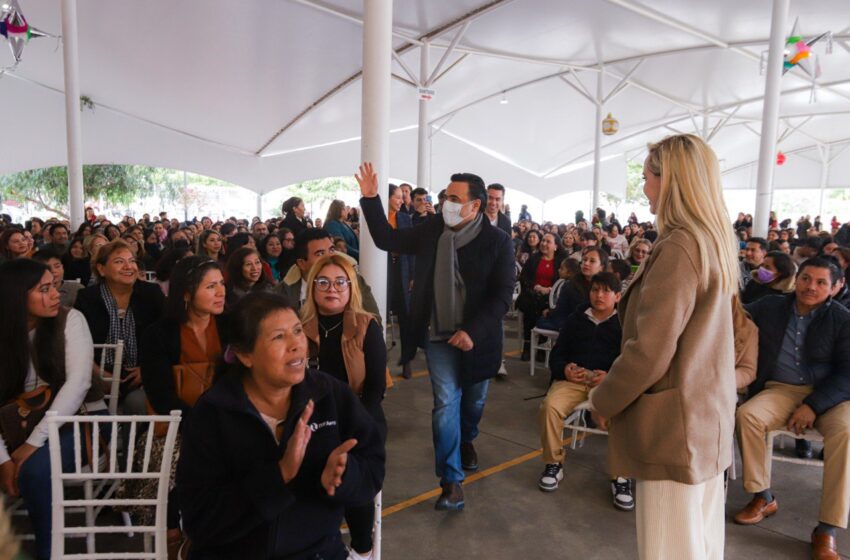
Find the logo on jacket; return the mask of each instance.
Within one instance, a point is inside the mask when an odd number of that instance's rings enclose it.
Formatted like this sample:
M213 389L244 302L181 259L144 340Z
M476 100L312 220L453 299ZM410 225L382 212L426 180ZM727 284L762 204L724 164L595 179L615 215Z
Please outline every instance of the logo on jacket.
M336 421L325 421L318 423L314 422L308 425L313 433L322 428L338 425Z

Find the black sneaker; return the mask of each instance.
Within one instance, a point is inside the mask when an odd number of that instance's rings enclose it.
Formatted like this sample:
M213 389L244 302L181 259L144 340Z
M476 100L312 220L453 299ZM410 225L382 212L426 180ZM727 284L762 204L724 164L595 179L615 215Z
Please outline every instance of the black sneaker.
M442 492L435 505L435 509L439 511L462 511L464 508L464 497L462 487L460 483L441 483Z
M556 490L559 486L559 482L563 479L563 472L562 465L558 463L546 464L543 472L538 482L538 486L542 491L549 492Z
M460 448L461 458L461 465L463 470L472 471L477 471L479 467L477 454L473 445L471 442L461 442Z
M634 511L635 504L631 480L619 476L617 479L611 481L611 487L613 498L613 503L614 507L622 511Z

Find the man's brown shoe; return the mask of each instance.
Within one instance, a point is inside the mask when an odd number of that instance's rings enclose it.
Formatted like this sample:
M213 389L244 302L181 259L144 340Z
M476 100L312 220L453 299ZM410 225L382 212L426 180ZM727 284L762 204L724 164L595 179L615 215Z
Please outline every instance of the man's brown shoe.
M813 560L839 560L840 557L838 553L835 539L836 538L829 534L813 532L812 535L812 556Z
M769 503L762 497L754 497L745 508L742 509L734 518L735 523L743 525L752 525L760 523L764 519L773 515L778 512L778 501L775 499Z

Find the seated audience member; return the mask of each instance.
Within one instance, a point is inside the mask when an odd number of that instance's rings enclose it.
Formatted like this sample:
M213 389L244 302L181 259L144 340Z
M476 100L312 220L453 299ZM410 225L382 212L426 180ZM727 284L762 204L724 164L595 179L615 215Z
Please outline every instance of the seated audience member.
M768 252L764 258L761 265L755 270L751 271L751 279L741 294L741 300L743 304L749 304L769 295L780 295L793 292L796 267L789 256L781 252Z
M346 243L344 239L340 237L333 237L333 244L336 252L342 254L347 254L348 248Z
M16 227L12 227L5 230L0 233L0 257L5 260L13 260L19 258L25 258L29 256L29 247L24 234L24 230Z
M273 284L279 283L287 271L282 268L281 256L283 251L282 244L279 237L274 234L268 234L259 241L259 249L264 265L264 271L266 271Z
M517 257L518 262L523 266L524 266L530 257L539 250L540 234L537 230L530 230L525 234L524 241L519 250Z
M598 239L597 235L591 232L585 231L580 236L579 246L582 249L571 254L570 258L575 260L581 262L583 257L583 250L589 247L598 247Z
M318 558L344 560L347 554L339 532L345 508L370 502L383 485L385 453L380 429L347 385L320 371L307 368L308 342L298 316L283 296L269 293L250 293L237 304L231 318L230 342L213 387L201 397L185 424L176 482L184 528L192 542L191 558Z
M295 250L296 264L288 270L282 282L275 287L275 291L286 296L298 312L307 298L307 288L306 279L313 264L323 256L335 252L332 238L328 232L320 228L311 228L296 237ZM358 286L362 297L364 309L380 320L381 315L371 290L363 277L358 272L357 277Z
M350 255L353 259L359 260L359 241L353 230L347 225L348 213L349 209L342 200L334 200L329 207L324 224L324 229L334 237L338 237L344 240L346 247L346 254Z
M259 291L269 291L272 287L271 283L265 274L259 252L251 247L245 246L238 249L228 257L226 272L226 309L230 309L242 298L250 292Z
M386 422L381 404L386 387L385 375L387 358L386 346L380 324L374 316L364 310L355 277L356 273L350 261L338 253L324 256L313 266L307 279L308 291L307 299L301 310L301 316L308 341L311 360L316 360L318 369L348 384L377 424L382 434L386 435ZM358 556L348 556L352 560L371 557L374 505L371 500L366 503L346 509L345 516L351 535L351 547Z
M801 244L795 247L790 258L799 266L803 262L818 255L821 251L824 244L822 239L818 237L806 237Z
M165 296L169 293L169 284L172 271L177 263L183 258L194 255L188 247L181 246L174 248L165 250L158 261L155 271L156 281Z
M219 263L206 257L192 256L183 259L176 264L170 284L164 317L147 328L141 340L141 375L147 399L154 413L168 415L173 409L182 411L182 422L186 421L195 401L184 400L187 396L178 394L173 368L181 365L192 368L193 373L203 375L217 362L226 343L226 329L222 314L224 310L225 296L224 280ZM171 491L168 505L168 543L170 549L178 547L182 541L176 495ZM142 488L135 489L139 497L155 497L155 484L144 484ZM175 443L175 452L179 453L180 439Z
M257 244L264 238L269 235L269 230L267 224L263 222L258 220L252 224L251 229L251 233L254 239Z
M756 378L756 374L758 354L758 329L743 306L739 297L735 296L733 300L733 327L735 354L735 366L736 388L739 394L739 401L741 396L746 394L747 388Z
M554 491L563 477L564 446L562 440L565 418L580 404L587 401L590 390L601 382L620 351L622 332L616 309L621 293L621 283L613 273L601 272L591 278L590 305L580 307L566 319L550 358L550 365L553 381L540 408L539 418L545 468L537 484L542 491ZM614 506L621 510L630 511L634 509L634 499L630 480L622 477L616 477L611 483Z
M623 258L627 255L629 247L628 240L620 233L618 225L613 223L607 227L607 234L603 238L605 243L610 250L609 253L614 254L615 252L620 254Z
M574 312L578 306L589 304L590 281L595 275L606 270L608 265L608 258L607 253L598 247L583 248L580 273L569 280L561 290L556 306L548 316L548 320L555 330L561 330L568 316Z
M48 228L51 241L49 245L62 255L66 252L68 243L70 236L70 230L66 225L60 222L52 223Z
M621 288L624 292L633 277L632 268L627 259L613 259L609 261L610 271L615 274L615 275L621 283Z
M3 357L2 377L0 381L0 403L10 403L24 393L48 389L54 397L48 409L62 415L75 415L84 403L89 414L105 414L106 408L100 386L92 383L92 339L84 317L78 311L62 308L53 275L45 264L27 259L20 259L0 265L0 306L3 310L3 318L0 322L0 353ZM21 440L0 438L0 489L9 496L22 496L35 536L36 559L45 560L51 557L52 496L47 420L43 419L21 435ZM74 460L74 432L64 427L60 429L60 453L63 466L70 470ZM34 402L41 400L33 393L27 397ZM46 392L43 398L50 399Z
M114 354L108 350L105 364L106 372L101 372L99 366L100 351L95 352L95 372L101 375L113 373L122 377L121 388L123 414L145 414L145 396L142 386L139 349L140 338L149 325L161 318L165 300L161 290L156 284L138 281L138 268L133 255L127 244L118 239L105 245L98 250L93 271L98 282L78 292L75 306L86 318L94 343L101 344L114 344L123 340L124 348L121 372L112 372Z
M285 277L285 275L295 263L295 236L293 232L287 228L281 226L276 232L281 240L283 249L281 257L281 270Z
M79 238L73 238L69 244L68 251L61 258L64 270L64 279L78 281L84 287L88 285L91 277L91 261L90 256L85 249L83 240Z
M765 239L758 237L751 237L745 241L744 256L740 264L741 271L740 290L743 291L752 279L752 272L756 270L761 266L768 251L768 244Z
M199 235L197 255L205 256L222 264L225 260L224 255L222 238L221 234L211 229L206 229Z
M64 282L64 268L60 256L51 248L40 249L32 258L47 265L53 275L53 285L60 295L60 302L63 307L73 308L78 293L84 286L79 282Z
M149 229L144 231L144 247L147 254L156 262L159 260L164 250L160 237L155 229Z
M565 258L561 260L558 270L559 277L553 286L548 296L548 303L547 308L543 310L541 318L537 322L535 326L542 329L551 330L559 330L559 327L553 322L549 318L556 306L562 289L570 280L581 273L581 266L576 260Z
M768 431L784 428L799 434L813 427L823 435L825 456L819 522L812 535L814 558L839 558L835 543L837 528L846 528L850 511L850 421L850 312L830 299L831 292L840 275L839 269L829 259L813 258L802 263L797 275L795 292L786 296L769 296L749 305L747 309L759 329L759 351L757 377L750 389L751 398L737 410L736 427L742 452L744 489L754 494L751 502L733 518L737 524L755 524L778 512L778 504L771 491L771 449L767 448L765 440Z
M548 308L549 296L553 286L559 277L559 271L563 256L559 250L556 236L550 233L545 233L542 237L538 251L532 254L525 264L519 277L521 292L516 303L517 308L523 313L523 340L522 361L530 359L530 340L531 332L542 315L543 311Z

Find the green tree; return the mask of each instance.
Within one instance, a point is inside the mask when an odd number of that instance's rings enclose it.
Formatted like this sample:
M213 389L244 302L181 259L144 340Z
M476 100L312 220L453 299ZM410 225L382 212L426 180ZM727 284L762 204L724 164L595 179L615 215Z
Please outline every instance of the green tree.
M83 165L84 198L105 198L110 204L125 205L137 198L153 192L156 169L150 167L133 165ZM37 204L42 209L67 217L68 197L67 167L52 167L25 171L0 177L0 195L7 199Z
M642 189L643 183L643 165L633 161L627 162L627 176L625 194L625 199L609 193L601 193L603 198L609 207L619 208L619 205L624 201L628 204L646 204L647 201Z

